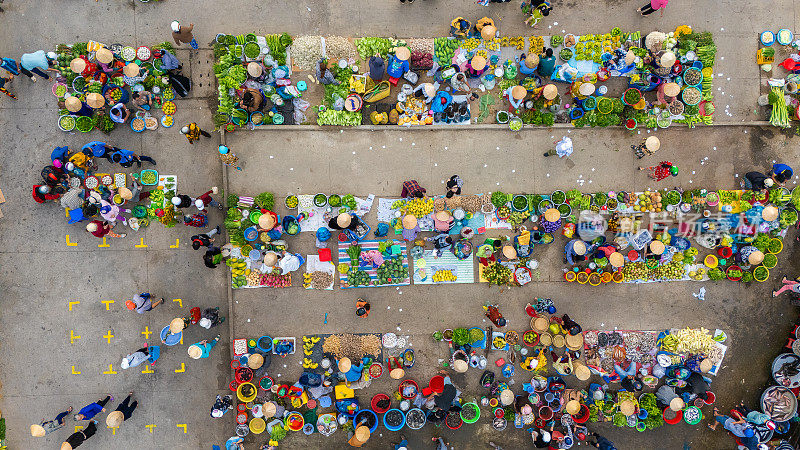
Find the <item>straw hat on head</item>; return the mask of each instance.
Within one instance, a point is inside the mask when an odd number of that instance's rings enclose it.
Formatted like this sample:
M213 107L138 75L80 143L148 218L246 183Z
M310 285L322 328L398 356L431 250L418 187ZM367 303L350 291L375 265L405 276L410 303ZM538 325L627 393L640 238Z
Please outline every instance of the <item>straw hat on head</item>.
M337 225L341 227L346 228L351 224L352 218L350 214L346 213L342 213L337 216L336 221Z
M634 414L635 412L635 407L634 403L630 400L623 400L620 404L619 408L621 413L626 416L630 416Z
M258 353L253 353L248 359L247 364L249 368L255 370L261 368L264 362L264 356Z
M510 245L507 245L503 247L503 255L508 259L515 259L517 256L517 252L514 248L514 247Z
M192 344L192 345L188 347L187 352L190 358L195 359L200 359L202 355L202 349L198 346L196 344Z
M258 219L259 228L266 230L271 230L275 225L275 217L271 214L262 214Z
M630 50L626 53L625 60L626 65L629 65L634 63L636 56L633 51Z
M651 252L656 255L662 255L665 250L665 246L663 242L656 240L655 240L650 243L649 247Z
M573 244L573 252L577 255L581 256L586 254L587 249L585 244L583 241L579 240Z
M352 365L351 361L349 358L345 357L341 358L338 362L338 370L343 373L347 372L351 369Z
M128 188L124 187L120 187L119 190L119 194L123 199L127 200L131 200L133 196L132 192Z
M680 397L674 397L670 402L669 407L672 411L677 412L683 410L685 406L685 404L684 400Z
M566 346L571 350L576 351L581 349L583 345L583 335L579 333L575 335L569 334L566 335Z
M549 328L549 320L544 317L533 317L531 325L532 329L538 333L546 332Z
M109 413L106 419L106 425L111 428L118 428L122 424L124 420L124 414L120 411L113 411Z
M649 136L645 141L645 145L647 149L653 152L657 151L660 147L660 141L658 137L654 136Z
M487 63L486 59L483 56L477 55L472 58L470 64L473 70L481 70L485 68Z
M504 389L500 394L500 401L502 405L506 406L512 404L514 401L514 396L513 392L509 389Z
M61 446L60 450L73 450L73 448L69 443L65 442L64 441L61 445Z
M761 263L764 259L764 253L758 250L755 250L757 251L753 251L748 257L748 260L749 264L753 265L757 265ZM704 362L708 360L707 359L702 361Z
M267 252L264 256L264 263L268 266L273 266L278 262L278 258L276 253L272 252Z
M493 25L486 25L482 28L481 32L481 36L483 40L491 40L495 38L497 32L497 28Z
M678 84L674 82L670 82L665 84L663 90L665 95L669 96L670 97L676 97L680 92L680 88Z
M700 368L701 372L706 373L710 372L710 371L713 367L713 363L710 359L706 358L702 360L700 364Z
M423 88L424 92L427 97L434 97L436 93L436 87L431 83L424 83Z
M570 400L566 405L566 412L571 415L575 415L576 414L580 411L580 402L576 400Z
M585 381L589 379L591 375L591 372L589 368L583 364L574 364L574 373L580 381Z
M255 62L250 62L247 66L247 71L250 76L254 78L258 78L262 75L263 71L262 67L259 64Z
M667 68L671 68L675 63L677 59L676 58L676 54L671 51L666 51L661 57L659 62L661 66Z
M402 222L404 228L407 229L414 229L417 225L418 222L416 217L412 215L407 215L403 217Z
M516 100L520 100L524 98L527 94L527 90L522 86L518 85L512 87L512 92L511 90L512 97Z
M140 67L135 63L128 63L123 69L123 74L129 77L133 77L138 76L140 69Z
M184 322L182 318L175 318L170 322L169 329L170 333L175 334L179 333L180 332L184 329Z
M399 60L403 61L407 61L410 57L410 50L406 47L397 47L395 51L395 55Z
M392 379L398 380L404 377L405 373L404 369L398 367L398 368L393 369L389 374Z
M446 222L450 220L451 216L448 212L444 211L440 211L435 214L436 221L437 220L442 222Z
M86 61L82 58L75 58L71 60L70 65L70 69L74 72L78 74L82 73L85 70L86 66Z
M613 252L609 257L609 261L612 266L617 267L622 267L624 264L624 257L621 253L617 252Z
M89 93L86 97L87 104L93 109L97 109L102 108L105 104L105 98L101 94L97 93Z
M111 51L106 48L101 48L96 51L95 57L97 61L104 64L110 64L113 60L113 55Z
M551 208L546 210L544 216L545 216L545 220L549 222L554 222L560 219L561 215L559 211L555 208Z
M70 96L65 99L65 105L67 110L71 112L79 112L83 104L77 96Z
M588 96L592 95L595 91L596 89L594 84L590 83L582 83L579 87L579 92L581 95Z
M454 370L458 373L464 373L466 372L468 368L468 364L465 360L458 359L454 361L453 366Z
M543 94L546 100L553 100L557 97L558 93L558 91L557 87L553 84L546 84L543 90Z
M762 219L765 221L773 221L777 219L779 214L778 208L774 206L770 205L763 209L762 214Z
M44 429L41 425L35 424L34 424L30 426L30 432L32 437L43 437L47 434L46 433Z
M371 432L370 431L369 427L363 425L358 427L355 431L355 436L358 441L362 442L366 442L370 437Z
M533 53L529 53L526 57L524 61L525 61L525 66L529 68L529 69L533 69L537 67L539 63L540 59L539 56Z

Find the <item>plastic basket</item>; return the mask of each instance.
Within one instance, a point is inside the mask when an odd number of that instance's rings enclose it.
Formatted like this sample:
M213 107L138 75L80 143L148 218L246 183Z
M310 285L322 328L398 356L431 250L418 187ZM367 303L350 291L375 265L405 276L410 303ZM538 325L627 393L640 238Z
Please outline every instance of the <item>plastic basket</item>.
M480 408L476 403L472 402L468 402L462 406L461 417L464 423L472 424L478 421L480 417ZM464 411L471 408L474 412L474 417L470 418L464 418Z

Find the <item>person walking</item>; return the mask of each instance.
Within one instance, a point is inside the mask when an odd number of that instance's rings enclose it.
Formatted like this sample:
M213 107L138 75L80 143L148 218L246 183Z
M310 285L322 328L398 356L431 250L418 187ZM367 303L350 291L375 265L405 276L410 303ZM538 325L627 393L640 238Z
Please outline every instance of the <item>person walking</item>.
M202 247L210 247L214 240L212 236L217 235L222 231L219 225L212 230L210 232L191 236L192 246L193 250L198 250Z
M31 436L36 437L42 437L65 426L66 419L73 408L70 406L67 410L60 413L52 420L47 421L43 420L38 424L32 424L30 427Z
M800 282L793 280L789 280L784 276L781 281L782 281L783 285L780 289L776 291L774 290L772 294L773 297L777 297L782 293L788 290L800 295Z
M187 27L182 27L179 21L176 20L171 23L172 36L174 40L177 45L181 45L183 43L189 43L192 49L197 50L199 47L192 33L194 24L192 23Z
M617 450L613 443L606 438L600 435L595 432L591 432L588 436L590 438L594 438L594 441L586 440L590 445L597 448L601 450Z
M117 238L123 238L127 235L125 233L119 234L114 233L111 229L115 226L106 221L94 220L86 225L86 230L90 233L96 237L100 238L104 238L105 236Z
M123 357L120 365L122 369L127 369L131 367L135 367L149 360L151 355L149 354L151 353L149 348L146 344L145 347L138 349L138 350ZM152 361L153 364L156 361Z
M134 310L140 314L150 311L156 307L164 302L164 298L161 298L154 302L151 301L151 294L146 292L135 295L131 300L126 300L126 307L130 310Z
M190 358L195 359L208 358L210 355L210 351L218 342L220 338L219 333L212 341L203 340L194 344L190 345L187 350L188 354Z
M5 77L0 77L0 91L8 96L13 99L18 100L16 96L8 91L8 85L14 80L14 75L10 74Z
M62 443L61 450L71 450L76 448L83 444L84 442L95 434L97 430L96 423L97 425L97 420L91 420L87 427L79 431L77 431L68 437L66 441Z
M134 162L137 164L137 168L141 168L143 161L149 162L154 166L156 166L156 161L151 157L143 155L137 155L132 151L124 149L117 149L111 156L111 162L116 163L125 168L128 168L132 166Z
M195 199L194 203L197 209L202 212L205 211L206 207L216 207L219 209L223 209L222 204L214 200L211 196L211 194L217 195L219 189L215 186L208 191L202 194Z
M225 317L220 317L219 312L220 307L216 307L212 308L207 308L202 311L201 316L197 324L206 329L209 329L218 325L225 321Z
M677 167L672 163L668 161L662 161L659 165L646 168L642 167L638 167L640 171L645 170L649 170L648 176L652 179L656 181L660 181L671 176L676 177L679 171Z
M666 7L670 0L650 0L644 5L638 9L642 16L646 16L658 10ZM663 10L662 13L663 16Z
M221 145L219 147L220 159L223 164L227 166L233 167L240 171L243 169L238 164L239 158L232 152L231 152L227 146Z
M745 174L744 178L740 182L740 186L744 189L755 191L763 191L772 187L775 182L772 178L762 173L756 171L752 171Z
M115 410L108 414L106 421L107 428L119 428L125 420L128 420L138 405L138 401L134 401L130 403L133 393L134 392L129 392L128 396L119 404Z
M356 301L356 313L357 317L361 318L365 318L369 315L371 307L369 302L364 300L364 299L359 297Z
M58 72L53 66L58 55L54 52L48 52L46 53L42 50L31 53L26 53L21 56L19 65L20 71L34 82L37 80L34 74L38 75L46 79L50 78L47 72L48 71Z
M192 122L180 130L183 135L185 135L190 144L192 144L196 141L200 139L200 136L211 138L211 134L201 129L196 123Z
M74 417L75 421L85 420L89 420L99 413L105 411L104 407L109 401L114 399L110 394L104 398L97 401L89 404L82 408Z
M451 198L455 195L461 195L461 190L463 185L463 181L459 175L452 175L446 183L447 190L446 195L447 198Z
M200 213L189 215L184 215L183 218L184 225L189 226L200 228L204 228L208 226L208 218L206 214Z
M544 157L557 155L560 158L568 157L572 154L573 150L573 146L571 138L565 136L559 141L555 142L555 148L545 153L544 152Z
M714 421L707 426L712 430L716 430L717 425L722 424L724 429L725 429L738 438L752 437L754 435L754 431L751 424L750 424L744 419L733 419L732 417L720 414L718 408L714 408L713 412L714 416Z

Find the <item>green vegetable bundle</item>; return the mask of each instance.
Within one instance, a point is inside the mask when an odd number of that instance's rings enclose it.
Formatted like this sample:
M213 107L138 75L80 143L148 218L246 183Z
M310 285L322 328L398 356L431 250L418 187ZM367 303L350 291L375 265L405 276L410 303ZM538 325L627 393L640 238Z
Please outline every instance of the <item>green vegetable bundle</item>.
M778 87L772 87L769 99L773 107L769 121L773 126L783 128L790 128L789 120L789 116L785 99L782 90Z
M493 284L500 285L508 284L511 280L512 271L507 267L495 262L486 267L483 272L484 278L488 281L489 285Z
M508 201L508 194L498 191L491 193L491 203L497 208L501 208L499 207L505 206Z
M361 245L354 244L349 246L346 252L349 257L351 261L351 266L355 267L359 267L359 260L361 252Z
M457 328L453 331L452 342L456 345L461 346L466 344L470 342L470 334L466 328Z
M389 39L377 37L364 37L356 40L356 45L361 59L365 61L375 54L379 54L385 58L391 48L391 43Z
M361 112L357 111L352 112L348 111L338 111L331 109L326 110L318 113L317 122L318 125L354 126L360 126L363 118Z
M260 208L270 210L272 210L274 206L274 195L269 192L264 192L257 195L254 200L254 204Z
M114 121L106 114L100 112L96 112L94 116L94 126L98 129L107 134L114 129L115 125Z

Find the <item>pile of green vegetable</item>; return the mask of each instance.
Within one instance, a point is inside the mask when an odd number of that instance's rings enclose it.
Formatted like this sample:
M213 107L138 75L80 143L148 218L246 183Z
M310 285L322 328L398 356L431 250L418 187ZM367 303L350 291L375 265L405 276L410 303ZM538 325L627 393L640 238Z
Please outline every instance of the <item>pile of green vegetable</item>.
M367 61L372 55L379 54L385 58L388 54L392 47L390 40L386 38L376 37L364 37L356 40L356 46L362 60Z
M377 285L395 284L404 281L408 276L408 269L405 267L401 258L386 259L383 264L377 268Z

